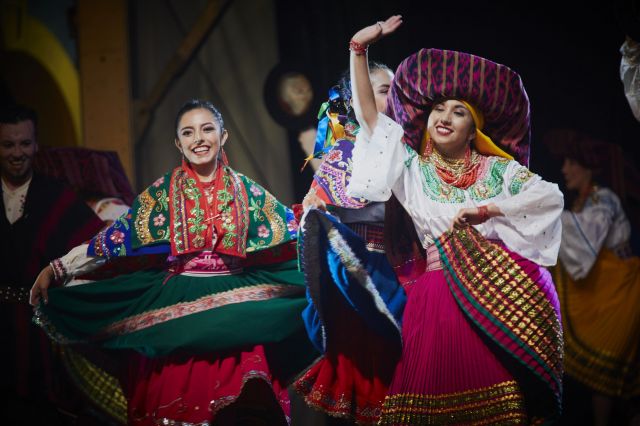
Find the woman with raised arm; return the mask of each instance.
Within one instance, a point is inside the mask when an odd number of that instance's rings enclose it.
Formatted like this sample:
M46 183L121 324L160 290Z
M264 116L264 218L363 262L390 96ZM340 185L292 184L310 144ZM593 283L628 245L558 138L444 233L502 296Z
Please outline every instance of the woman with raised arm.
M299 234L300 262L305 275L309 304L303 315L310 338L323 356L295 382L295 388L304 398L307 404L336 417L354 420L359 424L376 424L401 348L400 329L405 295L384 252L384 203L346 196L346 190L351 174L351 157L359 127L352 109L350 77L348 70L337 85L330 90L330 100L320 109L326 113L318 124L317 153L325 154L303 203L306 212ZM389 68L376 62L369 62L369 73L378 111L384 111L393 74Z
M560 410L562 366L562 337L559 308L555 290L546 266L555 264L559 248L563 197L555 184L548 183L528 170L529 102L519 76L507 67L467 53L425 48L402 61L394 77L386 115L376 110L367 70L367 46L396 29L402 21L399 15L357 31L351 41L351 72L355 112L361 127L353 152L353 171L347 194L375 201L387 201L393 193L412 221L427 263L417 280L404 285L407 297L402 326L402 353L382 409L380 424L519 424L536 423L556 418Z
M157 180L136 198L130 212L96 235L88 245L81 245L43 270L33 286L30 301L36 308L36 322L61 344L86 344L108 349L126 350L128 365L124 385L128 406L128 425L212 424L232 425L255 421L267 424L285 424L289 418L287 382L316 356L308 342L300 316L305 305L303 276L297 269L295 242L297 226L291 211L255 182L229 167L222 148L228 137L221 114L209 101L191 100L178 111L175 127L175 145L184 158L181 165ZM91 278L99 280L71 287L48 289L53 280L73 284L75 278Z

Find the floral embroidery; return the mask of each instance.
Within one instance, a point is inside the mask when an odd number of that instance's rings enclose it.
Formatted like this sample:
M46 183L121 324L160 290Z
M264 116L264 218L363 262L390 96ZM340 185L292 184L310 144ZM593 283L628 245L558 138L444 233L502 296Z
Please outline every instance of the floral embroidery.
M157 188L161 186L164 182L164 176L163 176L159 178L152 184L152 185Z
M270 232L268 228L263 224L264 225L260 225L257 229L257 233L260 238L267 238L270 236Z
M124 335L144 329L176 319L232 304L266 300L298 294L305 289L295 285L258 284L253 286L234 289L219 293L211 294L192 301L183 302L124 318L123 320L110 324L97 337Z
M125 235L122 231L116 230L114 230L109 237L111 241L115 244L121 244L123 243L125 239Z
M485 163L480 165L482 169L479 174L478 180L467 189L470 198L476 201L483 201L497 196L502 192L504 181L503 177L506 169L509 163L509 160L497 157L483 157L481 161ZM461 189L443 182L438 175L434 166L428 158L420 157L419 166L422 172L423 178L423 192L431 199L443 203L463 203L466 199L465 191Z
M161 226L165 223L166 219L164 215L162 214L158 214L160 215L155 216L153 220L153 222L156 227L160 227Z
M257 185L253 184L252 184L250 188L250 191L254 197L262 196L263 192Z
M535 173L533 173L525 167L523 166L517 170L511 183L509 188L511 195L517 195L521 190L523 185L533 177Z
M481 160L489 162L480 166L486 169L483 174L481 171L477 182L470 186L468 190L471 198L477 201L482 201L499 195L503 189L504 178L503 177L509 161L498 157L486 158L486 157Z
M229 188L231 184L229 175L223 176L224 188L217 191L217 195L218 205L217 209L222 215L227 214L221 225L225 231L222 242L224 248L231 248L235 244L235 240L237 237L236 226L231 219L231 215L232 209L230 205L231 201L233 201L233 197L228 188Z
M262 201L261 200L257 200L252 198L250 201L250 205L249 210L252 214L254 221L264 221L265 219L264 215L262 215L262 204L261 206Z
M326 162L333 163L338 162L342 160L342 151L338 150L331 150L327 155L325 159Z
M441 180L436 171L435 168L428 158L423 158L421 156L418 163L423 176L423 192L431 199L443 203L463 203L466 198L463 190L447 184Z

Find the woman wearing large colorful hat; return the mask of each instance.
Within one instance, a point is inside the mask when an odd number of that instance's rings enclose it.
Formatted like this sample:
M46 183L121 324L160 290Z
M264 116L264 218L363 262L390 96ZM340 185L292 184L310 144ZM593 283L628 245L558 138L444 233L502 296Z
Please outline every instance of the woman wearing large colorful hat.
M413 283L406 283L407 301L403 318L403 351L382 409L380 424L521 424L542 422L557 417L560 410L562 366L562 336L558 301L550 274L542 267L556 264L560 240L560 217L564 200L556 185L545 181L528 170L529 102L519 75L507 67L467 53L425 48L405 59L397 69L388 102L387 116L376 111L367 74L367 46L396 29L403 21L397 15L356 32L351 42L351 72L355 111L362 128L357 138L353 156L353 172L347 193L374 201L387 201L393 194L411 218L427 265Z

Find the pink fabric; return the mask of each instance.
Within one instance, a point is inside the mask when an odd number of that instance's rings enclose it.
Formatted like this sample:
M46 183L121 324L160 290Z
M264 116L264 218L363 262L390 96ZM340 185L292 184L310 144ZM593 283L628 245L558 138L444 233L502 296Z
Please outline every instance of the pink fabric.
M507 381L515 380L481 338L481 334L466 317L457 304L448 286L442 269L426 272L411 285L406 287L408 301L404 311L402 335L403 339L403 352L390 387L389 395L402 393L433 394L456 393L490 386Z
M211 354L194 357L179 355L156 358L147 358L138 354L132 355L127 383L129 384L128 395L129 424L137 426L151 426L163 419L193 423L210 422L215 418L218 411L236 401L248 381L254 379L264 380L273 390L273 394L285 416L288 420L290 412L290 403L286 387L271 375L263 345L257 345L251 349L229 355ZM268 407L270 403L277 407L270 394L263 400L257 399L250 404L259 407Z

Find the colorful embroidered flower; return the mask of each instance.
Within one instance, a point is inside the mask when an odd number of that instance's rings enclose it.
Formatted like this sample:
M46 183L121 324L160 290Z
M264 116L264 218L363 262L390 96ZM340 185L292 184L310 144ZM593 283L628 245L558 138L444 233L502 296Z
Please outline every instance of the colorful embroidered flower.
M342 151L338 150L331 150L326 157L326 161L331 163L335 163L341 161L342 159Z
M230 212L226 211L225 211L221 213L220 217L223 224L228 224L232 223L232 217Z
M297 232L298 228L298 223L294 220L290 220L287 224L288 231L291 233Z
M152 185L157 188L158 187L164 182L164 177L161 177L157 179Z
M121 231L117 230L114 230L109 237L111 241L115 244L121 244L123 243L125 238L125 234Z
M270 236L270 230L264 225L260 225L257 230L258 232L258 237L262 238L266 238Z
M159 227L163 225L165 223L166 219L164 215L162 214L157 215L159 216L155 216L153 220L154 226Z
M254 196L256 197L262 195L263 193L263 192L260 188L255 185L251 185L250 190L253 195Z

